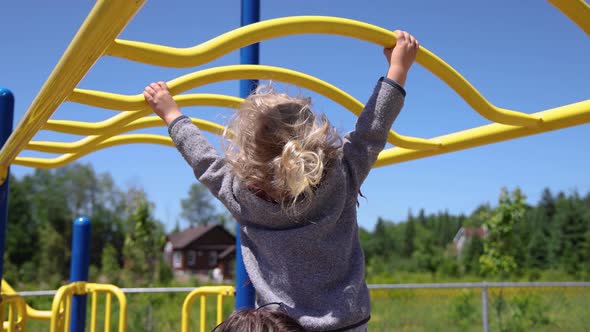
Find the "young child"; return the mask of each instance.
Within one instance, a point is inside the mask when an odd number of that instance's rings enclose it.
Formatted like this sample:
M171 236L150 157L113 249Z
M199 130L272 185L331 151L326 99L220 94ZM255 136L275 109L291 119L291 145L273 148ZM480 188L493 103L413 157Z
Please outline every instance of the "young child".
M211 332L307 332L299 323L282 311L269 310L263 309L257 309L239 310L235 311L223 322Z
M386 77L380 79L356 124L355 130L340 139L325 117L316 118L310 107L309 99L297 98L272 92L258 91L247 98L228 126L225 158L220 155L186 116L182 115L164 82L153 83L145 88L144 96L154 112L169 125L169 133L181 154L192 168L197 179L203 184L224 204L240 225L243 258L250 279L256 291L258 304L281 302L287 313L309 331L365 331L370 317L370 299L365 280L364 256L359 239L357 221L357 200L362 184L385 145L389 130L403 105L405 94L404 83L419 47L418 41L406 32L398 30L396 47L383 50L390 66Z

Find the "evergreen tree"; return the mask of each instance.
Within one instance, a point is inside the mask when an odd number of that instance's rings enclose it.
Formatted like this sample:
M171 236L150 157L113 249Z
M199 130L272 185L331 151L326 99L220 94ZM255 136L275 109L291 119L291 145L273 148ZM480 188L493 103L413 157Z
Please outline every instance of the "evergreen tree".
M538 205L544 212L548 218L549 216L550 220L554 215L556 211L555 200L549 188L545 188L542 193L540 201Z
M415 247L416 227L414 219L412 215L411 211L409 211L407 220L405 224L404 236L403 255L406 257L411 257L414 251Z
M557 207L555 217L555 222L559 225L560 233L560 240L558 253L561 258L561 266L570 274L575 276L579 275L581 266L583 261L582 256L582 248L584 244L588 224L585 219L587 219L588 212L584 210L584 205L576 192L570 197L562 197L557 203Z
M215 208L212 202L213 197L207 188L203 185L198 183L193 183L189 189L188 198L181 200L181 205L182 209L181 216L188 221L191 226L206 225L214 220L215 212Z
M150 204L146 201L139 201L135 212L131 217L131 221L134 225L133 231L126 236L123 252L124 256L125 266L128 270L130 279L141 284L151 284L158 280L158 274L162 257L162 251L165 240L163 226L152 218Z

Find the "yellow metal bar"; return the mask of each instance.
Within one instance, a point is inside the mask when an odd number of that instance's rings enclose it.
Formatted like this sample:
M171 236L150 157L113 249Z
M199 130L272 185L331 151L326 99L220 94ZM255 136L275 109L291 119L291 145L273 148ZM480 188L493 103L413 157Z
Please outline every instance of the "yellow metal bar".
M200 328L200 332L206 332L206 297L205 295L201 295L200 300L200 319L199 324Z
M217 297L217 307L216 324L220 324L223 320L223 297L225 297L221 294L218 294Z
M108 50L106 54L131 60L155 65L171 67L191 67L201 65L228 53L254 43L265 40L289 35L312 34L329 34L345 36L359 39L381 45L385 47L394 47L397 38L393 32L370 24L353 20L335 17L317 16L298 16L273 19L260 22L236 29L221 35L201 44L187 48L176 48L153 44L118 39ZM527 114L497 107L493 105L460 74L453 68L434 54L421 46L416 61L441 79L460 95L475 111L492 121L507 124L523 126L537 126L541 121Z
M71 309L72 299L72 295L70 295L65 298L65 319L64 326L65 324L64 332L66 331L70 331L71 315Z
M98 0L51 74L45 83L11 136L0 151L0 169L6 168L15 159L18 154L38 131L57 108L70 94L74 88L98 59L103 55L105 51L143 4L145 0L126 1L110 0Z
M159 117L152 117L142 118L124 126L119 128L111 128L107 134L99 136L90 136L74 142L35 141L31 141L27 146L27 150L30 150L49 153L73 153L86 152L88 153L96 151L92 148L110 137L123 133L146 128L166 125ZM210 132L214 134L220 135L224 132L224 127L215 123L200 119L191 118L192 122L204 131Z
M590 36L590 5L586 1L582 0L548 0L549 4L550 3L558 9L571 20L583 30L586 34Z
M275 81L288 82L316 92L338 103L358 116L365 107L362 103L342 90L322 80L306 74L284 68L258 65L232 65L207 69L182 76L168 82L171 92L175 95L196 87L221 81L247 79L270 79ZM143 94L131 95L122 95L90 90L75 89L73 95L76 100L81 101L88 105L106 108L113 108L130 111L145 108L146 104ZM439 147L438 143L420 138L405 136L390 131L388 141L394 145L411 149L434 149Z
M90 283L86 284L86 288L87 292L96 293L102 292L107 294L114 295L117 299L119 303L119 317L118 332L126 332L127 314L127 300L124 293L117 287L113 285L107 284L100 284ZM105 313L105 317L109 317L108 319L105 318L105 325L108 321L110 326L110 317ZM110 297L107 303L108 305L104 308L110 308Z
M526 136L573 126L590 122L590 100L584 101L547 110L534 114L544 119L542 126L535 128L517 127L504 125L495 123L434 138L442 143L441 149L436 151L421 151L398 148L391 148L386 150L381 153L375 166L378 167L450 152Z
M79 135L104 135L116 127L120 127L125 125L144 116L150 115L153 111L146 109L127 111L100 122L83 122L64 120L49 120L43 128L45 130L50 130L65 133ZM199 106L207 106L232 108L237 108L243 103L243 99L231 96L211 94L186 94L173 97L180 107Z
M582 102L571 104L540 112L534 114L544 119L543 125L535 128L517 127L498 124L491 124L433 138L431 139L441 142L441 148L436 150L418 150L404 149L399 147L387 149L381 153L375 165L377 167L398 163L421 158L437 155L512 139L574 126L590 122L590 99ZM51 168L63 166L91 152L117 145L132 143L151 143L169 146L174 146L169 137L143 134L117 136L107 139L94 147L88 146L80 150L75 154L67 154L51 159L20 157L15 160L15 164L32 167L43 168ZM155 120L141 120L142 125L146 125ZM197 125L201 126L197 119L192 119ZM204 130L208 127L202 126Z
M8 307L8 330L9 332L13 332L14 330L14 325L15 321L14 314L15 316L13 305L9 304Z
M111 322L111 306L112 298L111 293L106 293L105 300L105 313L104 328L104 332L108 332L112 329L110 328Z
M217 295L218 299L217 303L218 307L217 318L217 324L221 323L222 319L220 321L219 312L220 314L219 305L219 297L228 296L234 296L234 288L231 286L206 286L197 288L188 294L183 303L181 319L181 332L190 332L190 326L191 308L193 303L197 297L201 297L200 310L200 331L205 331L206 307L206 295Z
M96 332L97 318L97 310L98 294L94 292L94 293L91 294L91 308L90 315L91 313L90 331L92 332Z

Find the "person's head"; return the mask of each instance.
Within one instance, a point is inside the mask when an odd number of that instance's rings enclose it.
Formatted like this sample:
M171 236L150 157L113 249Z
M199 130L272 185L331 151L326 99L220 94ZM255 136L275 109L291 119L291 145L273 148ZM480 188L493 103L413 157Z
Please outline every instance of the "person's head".
M214 329L214 332L307 332L297 321L281 311L263 309L259 310L250 309L236 311L230 315L227 319Z
M248 186L260 190L282 205L288 211L295 207L295 202L302 203L312 199L314 186L318 185L330 161L338 156L341 139L324 115L317 118L311 109L310 98L300 98L274 92L270 87L260 87L246 99L229 123L224 135L229 143L225 147L226 157L234 169L236 174Z

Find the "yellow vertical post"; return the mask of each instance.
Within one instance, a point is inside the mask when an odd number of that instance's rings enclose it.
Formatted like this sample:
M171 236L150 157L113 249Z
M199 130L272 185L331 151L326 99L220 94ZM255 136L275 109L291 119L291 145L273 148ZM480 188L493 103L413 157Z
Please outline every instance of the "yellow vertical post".
M105 320L104 324L105 324L104 328L104 332L108 332L110 331L111 319L111 298L112 298L110 293L106 293L105 302Z
M12 332L14 328L14 313L13 306L10 304L8 304L8 332Z
M91 310L90 315L91 313L90 331L92 332L96 332L97 318L97 306L98 298L97 300L98 294L94 291L91 296Z
M223 320L223 296L222 294L218 294L217 297L217 319L216 324L221 324L221 323Z
M71 305L72 295L71 293L66 295L65 300L65 311L64 328L64 332L70 331L71 310Z
M205 295L201 295L200 298L200 324L200 332L205 332L206 326L206 297Z

